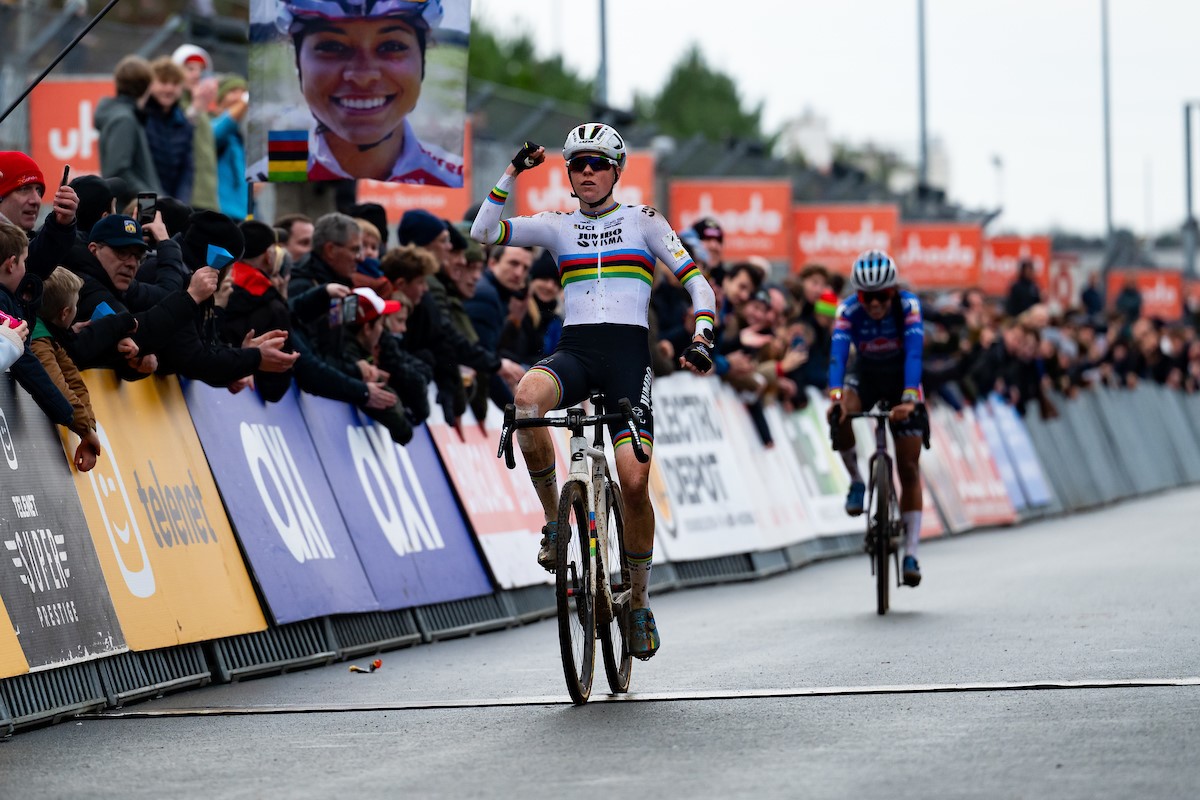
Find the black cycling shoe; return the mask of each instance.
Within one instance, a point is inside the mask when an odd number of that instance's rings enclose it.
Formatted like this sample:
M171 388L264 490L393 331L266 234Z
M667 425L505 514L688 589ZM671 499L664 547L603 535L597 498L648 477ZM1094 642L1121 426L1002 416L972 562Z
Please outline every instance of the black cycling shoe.
M904 557L902 564L902 577L904 585L911 587L915 587L919 585L921 581L921 574L919 565L915 557L908 555Z

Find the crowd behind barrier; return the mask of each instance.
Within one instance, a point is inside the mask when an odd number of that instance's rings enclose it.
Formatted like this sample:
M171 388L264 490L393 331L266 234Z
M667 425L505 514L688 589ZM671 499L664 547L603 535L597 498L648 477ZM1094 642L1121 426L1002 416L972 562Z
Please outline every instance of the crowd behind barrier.
M383 427L345 406L293 391L267 416L262 399L162 377L124 385L111 376L88 373L97 409L111 420L102 433L107 460L91 473L73 475L62 455L73 449L8 377L0 381L0 428L10 497L1 516L0 599L12 624L0 626L0 721L25 725L138 696L113 666L137 658L153 691L229 678L219 644L256 641L260 668L275 670L343 655L332 621L453 607L492 598L484 617L456 625L456 632L509 623L522 616L511 597L531 590L544 615L552 606L546 574L532 565L540 522L526 498L531 492L496 460L497 418L463 436L437 418L406 447L396 445ZM659 588L692 575L747 578L766 555L784 568L857 547L863 522L839 514L847 478L829 445L819 393L800 411L769 407L766 419L778 444L763 446L740 397L729 387L686 374L659 381L660 407L686 408L698 423L664 428L657 442L653 493L664 565ZM1056 418L1022 417L997 397L964 410L933 408L933 447L921 464L933 512L923 536L931 537L1012 523L1058 510L1073 511L1200 480L1200 398L1145 385L1132 391L1102 390L1062 402ZM149 665L178 662L182 653L196 674L158 681ZM52 685L83 685L82 698L46 691ZM363 648L402 641L382 630ZM438 638L417 623L422 639Z

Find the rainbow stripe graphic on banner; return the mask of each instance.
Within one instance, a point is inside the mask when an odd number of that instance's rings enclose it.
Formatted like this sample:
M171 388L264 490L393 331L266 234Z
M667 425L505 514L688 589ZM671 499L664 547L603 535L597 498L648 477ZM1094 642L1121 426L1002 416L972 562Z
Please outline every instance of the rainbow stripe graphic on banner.
M273 182L308 182L309 134L307 130L268 131L268 179Z
M598 258L590 254L569 256L560 259L559 268L562 286L578 281L615 278L630 278L642 281L652 286L655 261L651 254L643 250L629 249L601 253Z

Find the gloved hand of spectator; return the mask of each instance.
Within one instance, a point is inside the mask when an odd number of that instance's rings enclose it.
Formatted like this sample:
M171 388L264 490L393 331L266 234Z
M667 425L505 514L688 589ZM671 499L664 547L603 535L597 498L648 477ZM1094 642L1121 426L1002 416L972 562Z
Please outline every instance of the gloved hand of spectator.
M368 398L365 407L375 410L385 410L393 407L398 401L398 396L386 387L376 383L367 382Z
M93 430L83 437L74 454L73 462L79 472L87 472L93 469L102 450L97 432Z
M187 292L197 305L201 304L214 295L217 288L219 276L219 272L212 267L204 266L199 269L192 275Z

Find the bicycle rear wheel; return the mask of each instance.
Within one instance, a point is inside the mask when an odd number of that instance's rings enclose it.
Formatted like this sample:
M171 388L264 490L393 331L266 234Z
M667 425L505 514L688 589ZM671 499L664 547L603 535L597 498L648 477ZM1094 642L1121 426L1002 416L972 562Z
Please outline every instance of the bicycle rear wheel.
M872 478L875 500L871 523L874 527L873 548L872 557L875 563L876 592L877 596L877 613L883 616L889 609L889 578L891 523L891 495L892 491L891 476L885 459L879 457L874 465Z
M614 612L607 624L599 624L599 635L605 670L611 692L615 694L628 692L632 666L632 658L625 629L628 612L627 603L623 612L615 607L616 596L630 589L630 571L626 553L625 543L623 498L619 486L609 480L607 491L607 527L608 548L602 555L604 569L598 573L597 581L608 578L614 600Z
M565 679L570 696L575 704L584 704L590 695L593 680L595 647L595 606L592 585L592 544L584 485L578 479L565 483L560 496L556 549L556 593L560 647Z

